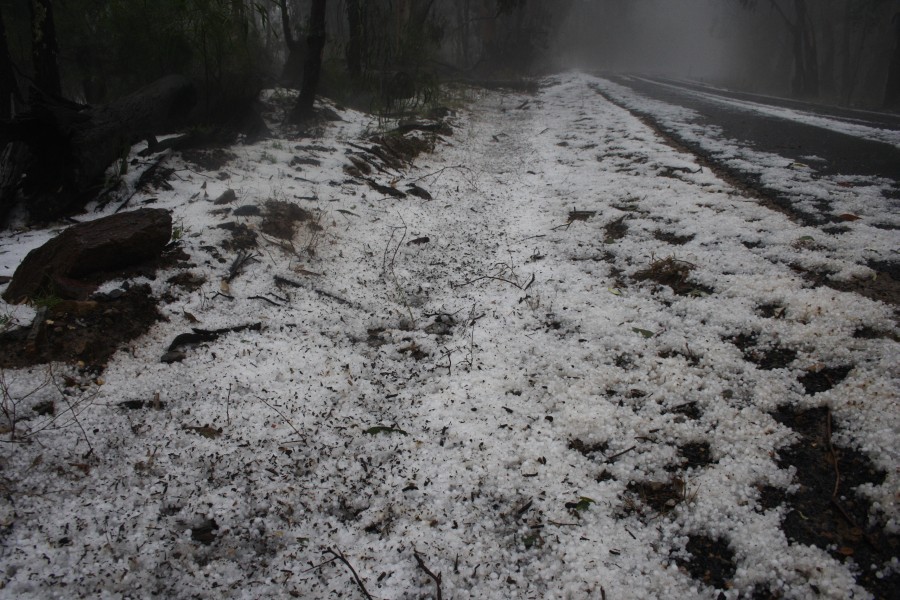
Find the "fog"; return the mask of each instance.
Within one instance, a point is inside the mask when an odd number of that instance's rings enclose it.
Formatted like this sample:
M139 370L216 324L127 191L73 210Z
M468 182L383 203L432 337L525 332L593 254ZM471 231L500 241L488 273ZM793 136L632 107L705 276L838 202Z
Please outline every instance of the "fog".
M572 8L560 27L554 48L555 68L573 68L650 73L722 82L736 82L743 79L746 85L754 76L753 64L761 59L754 47L760 43L782 45L781 30L767 32L758 22L763 15L742 10L737 2L718 0L618 0L595 2L579 0ZM765 69L770 72L773 65L767 64Z
M812 100L867 107L880 107L885 100L889 71L896 70L895 79L900 77L900 0L807 0L801 3L759 1L750 11L737 0L574 0L568 13L560 14L547 65L549 69L577 68L594 71L614 71L688 78L755 92L797 96ZM808 11L802 30L809 43L802 50L803 69L798 71L798 52L791 35L798 10ZM900 80L889 85L900 86ZM900 88L894 95L900 98Z

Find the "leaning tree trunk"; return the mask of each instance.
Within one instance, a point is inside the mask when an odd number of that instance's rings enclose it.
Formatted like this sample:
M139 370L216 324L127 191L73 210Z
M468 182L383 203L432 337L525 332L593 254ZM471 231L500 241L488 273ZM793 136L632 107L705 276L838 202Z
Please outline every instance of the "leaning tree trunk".
M132 144L150 136L171 131L179 126L196 101L196 94L192 83L186 77L171 75L106 106L92 107L78 105L40 94L33 94L29 111L0 126L0 146L25 146L31 159L24 159L22 151L6 152L0 158L0 217L5 216L21 194L27 212L33 221L48 221L78 210L102 188L105 170L125 154ZM10 188L10 182L5 173L24 173L20 187Z
M308 52L303 75L303 81L301 91L293 110L292 118L297 122L308 118L313 114L313 106L321 72L322 56L326 39L326 0L313 0L311 9L309 25L310 29L308 39Z

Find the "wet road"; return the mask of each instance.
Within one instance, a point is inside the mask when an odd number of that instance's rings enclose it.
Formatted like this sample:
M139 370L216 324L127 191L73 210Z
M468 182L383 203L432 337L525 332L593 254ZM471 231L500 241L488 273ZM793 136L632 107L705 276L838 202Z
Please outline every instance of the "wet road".
M753 102L779 108L787 108L850 124L900 132L900 115L894 115L816 106L795 101L717 90L703 86L665 80L625 77L607 77L612 80L650 98L696 111L701 115L701 122L720 128L724 137L735 139L752 149L779 155L802 164L810 156L817 156L827 161L816 165L818 173L825 175L873 176L891 179L900 184L900 148L887 143L869 140L819 126L771 116L727 101ZM717 96L727 102L716 101ZM665 131L664 124L658 123Z

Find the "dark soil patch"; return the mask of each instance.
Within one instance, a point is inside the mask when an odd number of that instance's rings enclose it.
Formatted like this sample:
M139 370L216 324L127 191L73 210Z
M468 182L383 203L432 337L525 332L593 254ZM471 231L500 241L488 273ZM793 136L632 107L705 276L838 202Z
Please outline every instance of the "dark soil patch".
M688 280L689 273L694 270L695 266L688 262L679 260L671 257L654 261L648 268L635 273L634 279L638 281L645 281L650 280L669 287L678 295L712 294L714 290L706 286Z
M701 468L715 462L712 457L709 443L704 441L699 442L692 442L679 446L678 451L681 456L684 460L681 467L692 468Z
M314 217L312 213L293 203L275 200L268 200L265 204L265 213L261 226L261 230L268 235L284 240L292 240L296 232L297 224L303 222L312 222Z
M366 343L371 347L378 348L390 342L386 334L386 329L382 328L367 329L367 336Z
M666 242L673 245L682 245L686 244L694 239L696 235L685 235L681 236L671 232L664 232L660 230L656 230L653 235L655 239Z
M235 216L259 216L262 212L258 205L244 205L239 207L235 209L232 214Z
M764 318L773 318L777 319L784 318L786 308L779 304L764 304L757 307L757 313Z
M643 503L659 513L665 513L671 510L678 504L684 500L685 494L685 485L683 480L677 476L666 482L630 482L626 489L633 494ZM626 506L626 513L636 511L635 505Z
M682 415L692 420L697 420L701 418L702 414L697 401L691 401L674 407L668 411L670 414Z
M750 334L742 333L730 338L731 342L742 351L745 360L754 364L762 370L769 370L786 368L797 358L797 352L789 348L782 348L776 345L768 347L760 347L757 334Z
M857 582L878 598L895 598L900 585L900 574L895 573L879 579L876 574L900 552L900 536L886 532L882 525L870 520L871 504L867 499L855 493L855 489L866 482L877 486L884 482L885 473L877 469L865 455L852 449L834 446L831 441L835 426L827 407L799 410L783 406L772 415L779 422L795 430L802 438L795 444L778 452L777 463L780 468L794 467L799 490L789 495L782 493L788 510L782 528L791 543L814 545L827 551L838 560L852 560L858 565ZM777 491L769 499L777 502Z
M157 166L158 167L149 169L142 174L137 185L143 189L166 190L168 191L173 189L169 181L174 174L174 169Z
M828 391L845 379L852 369L852 366L840 366L836 367L828 367L815 371L810 371L799 378L800 383L802 384L807 395L814 395L821 392Z
M900 336L891 332L878 330L867 326L864 326L854 331L853 337L857 339L889 339L895 341L900 341Z
M569 441L568 448L577 452L578 452L584 456L588 456L595 453L605 453L609 446L608 442L587 443L580 439L576 438Z
M797 358L797 351L790 349L783 349L776 346L768 349L763 350L758 348L750 350L744 354L745 359L755 364L761 369L766 370L770 370L782 368L786 368Z
M104 296L85 302L61 302L47 311L41 333L29 342L33 327L10 331L0 335L0 368L18 368L51 362L74 362L81 361L99 371L103 369L110 356L124 344L145 333L151 325L162 318L157 309L157 303L148 285L132 286L120 295Z
M187 162L207 171L217 171L221 169L228 163L238 157L234 154L221 148L213 148L211 149L193 149L183 150L181 153L182 158Z
M729 547L726 541L718 538L714 539L704 535L689 535L686 550L690 557L686 559L675 557L677 564L684 569L694 578L718 590L729 589L736 570L733 551Z
M825 286L838 291L857 293L865 297L892 305L900 305L900 277L896 273L897 267L890 263L872 263L868 265L876 272L874 278L856 279L852 281L837 281L830 278L827 272L810 271L798 265L791 265L791 269L815 287Z
M398 353L408 355L417 361L421 361L431 356L415 342L405 338L404 341L410 342L405 346L398 348Z
M688 348L683 351L671 350L663 351L657 354L661 358L671 358L679 356L685 359L691 366L698 366L701 357L694 353Z
M900 230L900 227L892 224L886 223L871 223L871 226L878 229L891 231Z
M183 271L169 278L166 282L177 286L188 291L195 291L201 287L206 282L206 278L189 271Z
M257 247L257 234L245 224L240 224L233 222L226 222L217 227L227 230L231 232L231 238L224 241L222 245L226 250L246 250Z
M783 504L787 496L786 491L777 487L766 485L759 487L759 505L764 511L773 509Z

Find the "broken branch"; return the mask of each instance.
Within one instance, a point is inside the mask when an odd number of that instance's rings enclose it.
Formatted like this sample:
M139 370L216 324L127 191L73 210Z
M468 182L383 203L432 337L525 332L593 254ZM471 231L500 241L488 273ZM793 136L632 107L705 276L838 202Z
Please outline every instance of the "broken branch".
M329 548L325 552L334 556L336 560L339 560L349 568L355 581L364 595L368 600L372 600L372 597L367 590L361 579L352 565L340 551Z
M442 600L442 590L441 586L442 578L441 572L436 575L428 568L421 557L418 552L414 551L414 556L419 567L434 581L436 589L436 600Z

